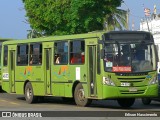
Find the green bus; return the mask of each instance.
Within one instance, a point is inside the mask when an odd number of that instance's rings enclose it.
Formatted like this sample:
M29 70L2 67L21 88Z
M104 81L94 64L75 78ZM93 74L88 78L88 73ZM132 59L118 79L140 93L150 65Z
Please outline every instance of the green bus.
M24 95L27 102L32 103L36 102L39 98L43 98L45 96L51 96L62 97L67 99L74 98L76 104L80 106L86 106L90 104L92 100L112 99L117 100L120 106L125 107L129 107L133 105L135 101L135 98L151 97L155 97L158 95L157 66L157 54L154 42L153 37L149 32L135 31L113 31L109 32L94 32L83 34L60 36L49 37L21 40L7 41L3 43L2 48L2 86L3 90L9 93L21 94Z
M1 54L2 46L2 42L7 41L12 39L2 38L0 38L0 91L1 89Z

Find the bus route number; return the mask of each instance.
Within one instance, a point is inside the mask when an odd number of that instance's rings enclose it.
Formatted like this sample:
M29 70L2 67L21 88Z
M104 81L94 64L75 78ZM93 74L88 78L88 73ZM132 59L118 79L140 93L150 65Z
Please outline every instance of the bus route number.
M7 73L3 73L3 79L9 79L9 74Z

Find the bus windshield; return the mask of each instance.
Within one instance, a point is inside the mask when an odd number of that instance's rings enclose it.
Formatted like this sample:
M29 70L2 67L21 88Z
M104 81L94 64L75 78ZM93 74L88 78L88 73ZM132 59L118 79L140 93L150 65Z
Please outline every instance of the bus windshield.
M118 43L112 44L114 43L106 43L104 46L105 55L104 58L104 65L105 71L110 72L145 72L149 71L156 70L156 57L154 44L150 43L145 43L141 42L143 43L130 43L126 44Z

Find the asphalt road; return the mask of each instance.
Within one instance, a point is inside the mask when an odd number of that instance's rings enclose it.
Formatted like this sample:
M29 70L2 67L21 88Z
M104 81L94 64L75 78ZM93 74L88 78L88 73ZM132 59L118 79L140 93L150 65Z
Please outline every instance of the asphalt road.
M135 104L130 108L126 108L128 109L123 108L118 105L117 101L111 100L103 100L95 101L95 99L89 107L80 107L75 105L74 102L64 102L61 98L53 97L46 97L44 101L33 104L28 104L25 100L24 96L23 95L19 95L4 93L0 93L0 110L1 112L6 111L16 111L20 112L29 111L44 112L42 111L52 112L49 114L57 114L57 110L58 111L58 119L60 119L59 117L62 116L62 119L66 117L71 120L73 119L68 117L72 117L72 113L75 114L80 113L89 112L89 116L88 115L87 118L88 120L88 117L93 117L94 119L91 120L97 119L94 117L99 116L101 116L97 118L101 120L108 118L107 119L113 119L120 118L121 116L117 116L115 115L123 114L122 117L123 117L124 113L137 113L142 112L149 113L153 113L153 111L156 111L159 115L160 113L160 102L156 101L152 101L150 105L143 105L141 101L141 99L136 99ZM105 113L105 112L111 114L110 118L102 114L102 117L100 114L102 113L100 112ZM66 112L64 111L71 112L69 113L64 113ZM82 118L84 116L86 115L82 114ZM140 120L144 118L145 117L141 117ZM77 118L80 120L81 120L81 118ZM94 114L93 116L90 114ZM148 117L149 119L152 117ZM67 114L69 115L67 116L66 114ZM131 119L132 120L133 116Z
M152 110L152 111L156 110L160 110L160 102L156 101L152 101L150 105L143 105L141 101L141 99L137 99L132 107L128 109L124 109L118 105L117 101L113 100L102 100L96 101L95 99L89 107L80 107L75 105L74 102L70 101L69 102L65 102L59 97L46 97L44 101L32 104L28 104L25 100L24 96L23 95L19 95L4 93L0 93L0 110L29 110L42 111L40 110L47 111L116 111L133 110L131 111L140 110Z

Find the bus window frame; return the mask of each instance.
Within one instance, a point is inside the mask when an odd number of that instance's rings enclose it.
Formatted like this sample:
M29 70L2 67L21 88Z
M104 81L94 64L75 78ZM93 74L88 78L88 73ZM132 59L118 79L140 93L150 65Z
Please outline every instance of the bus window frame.
M21 43L22 44L17 44L16 59L16 66L27 66L28 64L29 52L29 46L26 42L25 44ZM22 63L18 64L18 46L22 46L20 45L26 45L26 49L28 49L27 53L28 53L27 56L27 63L25 64L20 64ZM27 47L28 45L28 48Z
M71 40L69 43L69 65L84 65L85 63L85 51L86 47L85 49L85 44L86 44L84 39L73 39L75 40ZM76 52L71 52L71 42L75 42L76 41L84 42L84 51L83 51L79 52L76 53L82 55L80 54L83 52L84 54L84 62L78 63L71 63L71 60L73 57L73 55L71 59L71 54L75 54Z
M55 41L53 45L54 50L53 51L53 62L51 62L55 65L68 65L69 61L68 57L69 59L69 44L68 40L61 41L59 40L57 41ZM59 53L58 52L56 53L55 54L55 50L56 52L55 47L56 49L55 44L58 43L64 43L65 45L65 41L68 45L67 53L65 52L59 52L62 53L66 53L68 58L67 57L67 62L65 63L56 63L56 59L57 59L55 55ZM64 49L63 48L63 50L64 50Z
M3 59L3 66L6 66L4 67L8 66L8 45L4 45L4 47L3 51L4 49L3 54L4 58ZM7 51L6 54L7 52L6 58L7 56L6 64L4 64L5 62L5 47L7 47ZM2 63L1 62L1 64L2 64Z
M42 66L42 64L43 60L42 62L43 54L43 46L42 42L35 42L33 43L29 43L29 52L28 56L29 54L28 59L28 65L31 66ZM38 59L38 63L34 63L30 64L31 58L30 60L31 56L31 45L37 45L38 43L39 47L39 54L38 58L40 59L40 56L41 56L41 64L39 64L39 62L40 60L39 61ZM32 59L33 61L33 57L32 55ZM32 53L34 51L33 49ZM33 53L32 54L33 56Z

